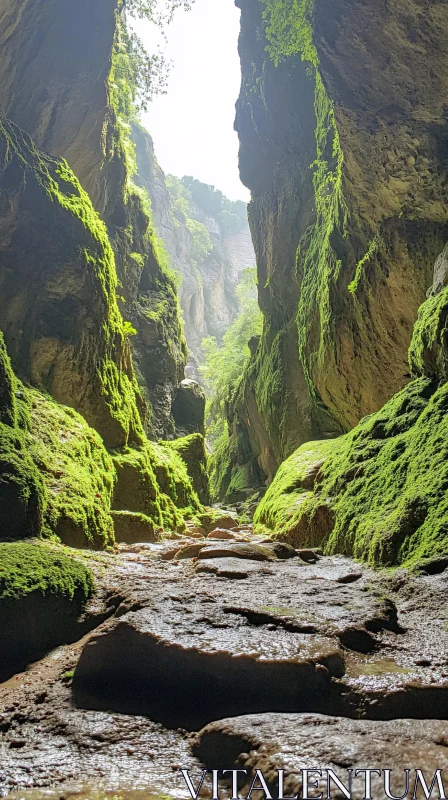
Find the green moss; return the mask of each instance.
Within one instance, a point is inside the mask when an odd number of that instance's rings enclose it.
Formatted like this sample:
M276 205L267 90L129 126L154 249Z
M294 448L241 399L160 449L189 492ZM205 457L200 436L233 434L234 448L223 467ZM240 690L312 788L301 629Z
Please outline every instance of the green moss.
M59 596L71 602L75 601L80 605L90 597L94 590L94 581L91 572L84 566L72 558L63 554L54 554L45 547L37 544L21 542L19 543L0 543L0 610L13 601L21 600L32 594L38 594L44 597L50 595Z
M162 443L168 448L172 450L178 454L184 463L192 483L194 489L202 503L207 504L210 499L210 491L207 464L207 455L205 447L205 440L203 435L199 433L195 433L188 436L182 437L172 441Z
M347 287L348 291L353 294L357 292L360 286L361 280L364 273L364 268L369 262L377 250L379 242L379 236L376 236L372 241L366 253L357 265L354 279Z
M254 517L255 530L287 541L296 545L316 545L321 543L329 532L329 516L317 511L317 504L313 489L314 481L322 465L338 444L339 440L308 442L297 450L293 455L283 462L266 494L259 504Z
M415 324L409 351L409 362L412 374L433 377L437 376L447 378L448 374L448 289L444 289L442 292L430 298L420 307L417 320Z
M102 296L98 301L98 308L104 307L107 313L99 320L98 343L95 361L96 374L89 375L90 380L99 380L98 392L103 395L111 417L123 432L123 438L139 442L144 436L137 404L140 399L137 384L130 365L129 345L116 298L117 278L114 255L105 225L93 207L89 197L65 161L53 158L39 151L33 141L14 124L0 117L0 135L5 152L5 165L13 161L22 170L24 182L32 176L50 201L58 206L79 222L86 233L89 246L79 248L78 256L82 258L93 277L92 288L98 288Z
M340 273L341 263L333 248L333 240L337 232L343 238L346 234L348 212L343 192L343 167L344 159L332 102L327 93L320 73L318 53L314 41L313 20L314 0L262 0L264 5L265 33L268 43L267 50L274 64L278 65L282 60L299 55L308 65L308 74L314 85L314 94L316 157L312 165L315 208L315 221L304 234L297 250L297 271L302 275L301 290L297 316L299 352L311 394L316 395L312 375L315 368L324 371L327 347L333 335L331 298L333 287ZM316 314L319 318L318 337L310 354L308 336L309 322Z
M422 378L413 382L398 394L377 413L366 418L350 433L331 442L306 444L281 467L257 512L256 522L259 527L267 526L273 531L287 534L291 527L291 520L301 525L303 543L312 543L313 532L312 525L320 510L327 508L331 524L326 533L326 552L351 555L375 565L398 566L412 566L424 559L447 554L448 527L448 385ZM303 501L301 497L303 482L302 466L310 448L326 458L314 490L309 488Z
M17 406L15 394L17 389L17 382L13 373L4 341L3 335L0 331L0 423L12 426L16 426L18 421L17 412Z
M180 455L169 448L148 441L141 449L127 449L113 457L118 479L114 494L112 507L116 510L125 510L141 513L150 519L153 524L171 530L185 530L184 520L193 518L201 509L201 505L187 473L187 469Z
M29 443L27 433L17 428L15 429L0 423L0 539L20 539L40 535L46 503L46 490L41 476L28 451Z
M35 391L26 391L31 410L29 452L45 482L47 502L44 518L43 535L55 534L65 542L77 546L89 546L104 547L113 542L113 523L109 512L113 489L116 477L113 463L97 433L87 425L84 419L72 409L59 405Z

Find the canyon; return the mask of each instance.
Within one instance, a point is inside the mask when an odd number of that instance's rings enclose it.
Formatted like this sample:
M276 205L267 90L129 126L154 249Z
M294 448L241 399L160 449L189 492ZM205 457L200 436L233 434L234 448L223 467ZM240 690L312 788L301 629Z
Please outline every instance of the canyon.
M127 102L137 88L120 71L133 52L120 49L128 12L121 1L0 0L0 558L0 797L106 799L189 797L182 768L199 780L202 770L242 769L238 791L246 796L260 772L272 796L280 795L279 769L286 773L285 793L300 793L299 773L311 765L337 773L374 763L398 773L419 767L429 777L448 767L448 607L447 250L448 230L446 93L448 14L444 0L239 0L242 84L236 110L240 176L252 194L248 208L191 176L164 175L150 137ZM211 454L201 373L210 337L219 349L244 314L237 289L255 265L260 326L237 344L244 356L219 398L220 440ZM230 796L229 784L220 774L219 791Z

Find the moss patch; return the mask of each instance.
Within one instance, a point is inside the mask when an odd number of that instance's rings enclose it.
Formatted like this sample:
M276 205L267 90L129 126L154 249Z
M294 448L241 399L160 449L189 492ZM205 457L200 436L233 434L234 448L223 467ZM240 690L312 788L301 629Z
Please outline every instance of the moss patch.
M161 538L162 528L156 528L150 518L143 514L129 511L113 511L112 515L114 526L115 539L118 543L122 542L130 544L141 542L156 542Z
M43 516L46 505L46 493L44 483L40 474L28 451L28 440L25 432L0 423L0 539L21 539L39 535L41 531Z
M435 296L430 298L420 307L417 320L414 329L409 352L409 361L412 373L418 375L434 376L448 378L448 288L444 290Z
M185 530L184 520L194 518L201 509L201 504L189 478L186 467L180 455L169 448L148 441L141 449L127 449L113 457L117 475L117 483L114 491L113 502L113 510L125 510L141 513L148 517L156 527L160 526L169 530Z
M210 491L207 467L207 453L206 453L204 436L199 433L195 433L163 444L178 454L186 466L187 472L192 482L194 489L202 503L207 504L210 500Z
M326 552L351 555L375 565L410 567L425 559L448 553L448 385L422 378L413 382L398 394L377 413L364 419L350 434L328 443L313 443L312 448L326 457L313 490L308 491L304 500L300 498L303 482L302 468L310 448L309 444L303 446L283 465L257 511L256 520L258 530L266 528L288 538L293 518L296 525L302 525L302 544L313 544L313 524L320 509L326 508L332 520L325 537Z
M17 425L17 410L15 393L17 389L17 382L14 375L6 349L4 341L3 335L0 331L0 423L12 426Z
M0 277L0 289L3 299L0 316L14 370L20 378L51 394L57 401L71 406L84 415L87 421L100 432L108 446L119 446L130 441L142 441L143 433L139 412L140 397L131 362L129 343L116 299L117 279L114 255L105 225L96 213L88 196L66 162L41 153L30 138L14 124L0 116L0 214L13 233L4 254L4 269Z
M42 545L25 542L18 543L0 543L0 606L2 612L8 602L21 600L31 594L37 593L43 596L53 595L62 597L78 606L78 611L94 591L94 583L92 575L88 569L74 559L62 554L54 554Z
M332 529L331 514L324 504L317 503L313 489L325 461L338 444L339 440L309 442L301 447L281 465L272 484L258 506L254 518L255 530L285 541L295 546L317 546L326 541Z
M0 544L0 680L4 680L52 647L72 639L76 634L76 624L86 602L94 591L94 581L91 572L75 559L61 553L53 553L43 545L26 542Z
M46 489L47 505L44 517L43 530L44 535L56 534L61 541L75 547L103 547L113 542L113 523L109 512L115 478L115 471L112 460L105 448L100 437L85 421L81 416L71 409L57 404L35 391L26 391L31 410L29 452L44 479Z

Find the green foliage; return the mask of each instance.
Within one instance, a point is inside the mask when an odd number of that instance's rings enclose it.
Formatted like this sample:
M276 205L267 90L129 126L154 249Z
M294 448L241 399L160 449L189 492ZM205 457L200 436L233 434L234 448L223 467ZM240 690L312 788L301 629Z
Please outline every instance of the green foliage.
M261 334L262 326L262 316L257 300L254 267L244 270L242 278L236 288L239 310L238 316L224 335L222 344L218 343L215 337L208 337L202 341L202 349L204 356L204 364L199 368L204 379L208 400L206 414L208 425L208 434L212 442L226 430L226 404L232 389L241 377L250 358L248 343L251 338Z
M186 224L193 238L193 245L191 253L193 264L196 267L205 260L211 252L213 247L208 230L203 223L194 218L195 212L191 195L189 191L184 185L181 180L172 175L168 175L166 179L166 184L169 191L173 208L178 212L184 216Z
M99 435L89 427L81 416L71 409L60 405L37 392L27 390L27 397L31 407L30 432L28 450L45 483L47 503L43 521L43 534L47 536L64 536L64 531L68 525L70 531L77 531L79 541L86 546L105 547L113 542L113 526L109 511L115 479L115 472L112 460L108 454Z
M43 545L22 542L18 543L0 543L0 609L11 603L36 593L43 596L51 595L60 597L72 602L76 600L81 604L91 596L94 590L94 581L91 572L84 566L74 559L64 554L54 554Z
M161 0L129 0L122 0L121 6L121 10L125 9L131 16L152 22L162 28L172 21L174 13L179 9L190 10L195 0Z
M220 191L213 186L204 183L190 176L185 176L181 179L181 183L186 191L186 196L188 199L189 205L193 204L198 208L207 216L212 217L217 220L223 232L238 232L247 222L247 205L242 201L231 201Z
M285 59L300 53L303 61L309 61L316 69L318 65L318 55L313 39L313 33L311 22L315 0L262 0L265 7L263 17L266 22L265 33L268 43L267 49L270 57L276 66Z
M204 356L204 364L199 368L204 379L207 397L206 416L208 437L213 447L213 452L209 459L209 467L212 498L217 496L224 476L228 474L235 449L235 443L230 442L227 418L227 408L231 395L235 392L249 363L251 354L248 343L251 338L261 334L262 326L262 315L257 301L256 290L256 272L254 268L245 270L236 291L239 307L239 315L224 335L221 345L213 336L202 340L202 349Z
M391 400L377 413L366 418L347 435L326 443L306 443L282 466L257 511L256 523L263 528L278 530L287 538L293 528L301 524L310 544L313 534L313 527L323 507L327 507L331 524L326 531L326 552L347 554L376 565L411 567L423 560L447 553L448 529L448 384L421 378L411 383ZM303 487L304 474L299 466L305 462L310 449L326 460L313 490Z
M115 38L111 72L109 78L110 100L119 118L127 122L141 112L147 111L150 103L155 96L166 93L170 66L160 50L153 54L148 53L142 41L135 31L130 28L124 16L118 16Z

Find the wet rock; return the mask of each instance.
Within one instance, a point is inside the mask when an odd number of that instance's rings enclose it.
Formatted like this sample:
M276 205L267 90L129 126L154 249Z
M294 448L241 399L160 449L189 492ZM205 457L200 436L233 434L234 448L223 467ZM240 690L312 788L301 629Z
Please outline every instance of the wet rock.
M346 584L356 582L362 578L362 572L352 572L341 576L336 579L336 582L343 584Z
M410 769L410 786L413 791L416 776L414 770L418 767L431 782L436 769L448 770L448 752L445 723L433 720L418 720L401 719L388 722L375 722L309 714L282 714L275 713L243 716L211 723L202 730L193 741L193 753L209 768L236 767L247 770L247 777L242 782L247 786L241 786L241 795L245 796L257 769L261 769L275 798L278 794L278 769L284 769L285 786L284 797L301 796L302 784L301 769L313 767L324 772L315 794L326 790L327 770L331 768L346 787L348 781L348 768L353 769L352 797L358 800L366 796L364 773L355 777L355 770L376 769L383 770L386 764L391 771L392 785L405 785L403 769ZM383 776L372 775L373 797L385 797ZM333 782L330 790L335 797L336 788ZM318 775L310 775L310 782L316 779Z
M320 556L315 550L302 548L296 550L296 554L304 561L307 563L315 563L319 560Z
M227 529L216 528L208 534L208 538L218 539L225 540L234 540L238 538L238 533L227 530Z
M151 520L143 514L126 511L112 511L111 514L113 520L115 540L119 542L132 544L142 542L156 542L158 537L155 526Z
M198 556L201 560L204 559L229 558L229 557L259 561L270 561L275 560L276 556L266 548L256 545L247 543L235 543L225 545L213 545L202 548Z
M271 631L263 627L252 627L248 636L247 619L226 614L221 606L204 606L193 599L189 602L167 602L128 614L105 627L103 633L91 639L84 648L73 678L73 695L76 703L84 707L146 714L167 724L194 728L212 719L230 713L243 713L251 710L323 708L330 700L332 692L331 675L340 676L344 670L342 653L337 642L327 637L290 633L282 629Z
M226 529L230 530L238 525L237 521L234 516L218 509L209 509L204 513L199 515L202 527L205 529L206 533L210 533L214 528Z
M179 560L186 559L195 558L199 555L201 551L206 546L203 542L199 543L189 544L181 548L176 551L174 557Z

